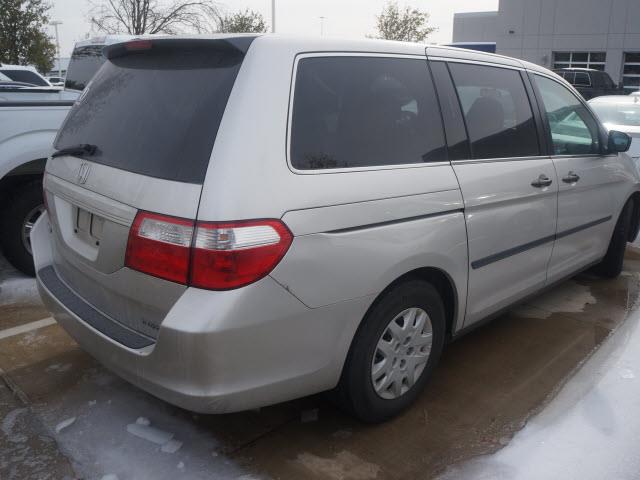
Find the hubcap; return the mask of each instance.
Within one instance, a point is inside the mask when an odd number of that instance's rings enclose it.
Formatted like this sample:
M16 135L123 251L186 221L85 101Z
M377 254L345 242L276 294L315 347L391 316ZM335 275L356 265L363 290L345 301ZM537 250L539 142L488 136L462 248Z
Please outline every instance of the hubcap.
M406 393L415 383L423 372L429 358L432 346L433 336L432 323L427 313L422 308L414 307L405 310L391 320L378 341L372 362L371 377L375 392L383 399L395 399Z
M36 221L43 212L44 210L44 205L38 205L29 212L25 217L23 223L21 232L22 242L25 249L32 255L32 250L30 238L30 234L33 227Z

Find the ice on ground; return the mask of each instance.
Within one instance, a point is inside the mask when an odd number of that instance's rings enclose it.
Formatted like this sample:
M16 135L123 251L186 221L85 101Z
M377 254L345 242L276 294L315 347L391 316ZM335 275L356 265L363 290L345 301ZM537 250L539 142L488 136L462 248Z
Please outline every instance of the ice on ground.
M523 317L532 318L545 319L549 317L554 313L582 313L587 305L598 303L596 299L592 294L589 287L580 284L574 281L569 281L555 289L544 294L530 303L514 309L514 313Z
M174 435L173 433L164 431L148 425L142 425L137 423L133 423L126 426L128 432L133 435L159 445L164 445L172 439Z
M169 453L172 454L176 452L182 447L183 443L183 442L176 440L171 439L173 440L170 440L161 447L161 451L165 453Z
M4 418L1 423L0 428L9 441L16 443L21 443L27 440L26 436L21 434L14 434L13 431L15 424L17 421L19 416L28 411L28 408L19 408L9 412Z
M138 417L135 423L139 425L148 426L150 426L151 423L149 419L144 417Z
M73 417L66 419L56 425L55 429L56 433L60 433L63 430L71 425L76 421L76 417Z

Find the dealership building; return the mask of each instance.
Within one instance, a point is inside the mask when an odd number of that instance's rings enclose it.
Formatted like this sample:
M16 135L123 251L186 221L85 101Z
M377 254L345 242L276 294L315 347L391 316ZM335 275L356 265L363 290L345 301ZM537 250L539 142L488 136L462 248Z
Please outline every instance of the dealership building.
M606 70L614 81L622 83L630 91L640 89L640 0L500 0L498 12L484 12L459 13L454 16L453 43L471 43L496 42L496 53L523 59L549 68L578 67Z

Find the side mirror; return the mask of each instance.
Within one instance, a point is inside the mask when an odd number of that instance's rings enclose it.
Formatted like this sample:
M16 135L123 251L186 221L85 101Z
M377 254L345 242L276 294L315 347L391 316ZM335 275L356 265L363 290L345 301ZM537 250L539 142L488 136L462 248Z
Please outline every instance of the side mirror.
M632 140L630 136L626 133L613 130L609 132L608 142L608 146L610 151L617 152L625 152L629 150Z

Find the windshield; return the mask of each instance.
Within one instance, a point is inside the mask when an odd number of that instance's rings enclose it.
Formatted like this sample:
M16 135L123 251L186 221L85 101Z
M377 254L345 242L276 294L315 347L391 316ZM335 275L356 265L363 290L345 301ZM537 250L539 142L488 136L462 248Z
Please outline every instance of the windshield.
M14 81L21 82L29 83L33 85L40 86L49 86L49 84L41 77L36 73L32 71L19 69L20 70L13 70L3 69L2 73Z
M633 126L640 126L640 103L628 103L592 103L591 106L598 116L603 124L607 124Z
M74 49L69 65L65 82L65 89L83 90L87 84L103 64L105 60L102 54L103 45L91 45L89 46L78 47Z
M203 182L217 132L224 110L243 57L238 51L220 51L210 47L162 49L155 47L147 52L126 55L105 61L78 103L71 110L59 133L55 146L59 150L83 144L95 145L98 149L90 156L91 160L108 166L158 178L198 184Z

